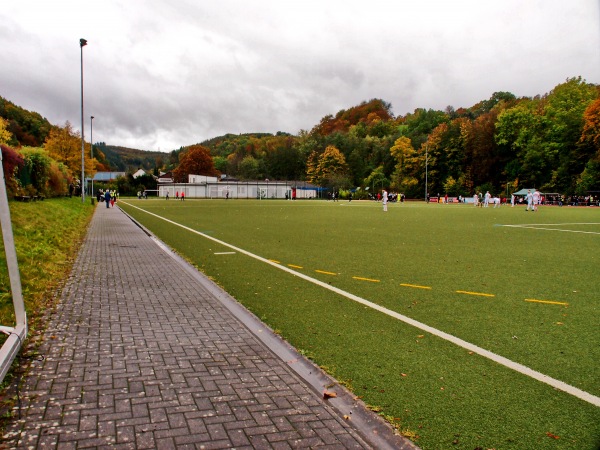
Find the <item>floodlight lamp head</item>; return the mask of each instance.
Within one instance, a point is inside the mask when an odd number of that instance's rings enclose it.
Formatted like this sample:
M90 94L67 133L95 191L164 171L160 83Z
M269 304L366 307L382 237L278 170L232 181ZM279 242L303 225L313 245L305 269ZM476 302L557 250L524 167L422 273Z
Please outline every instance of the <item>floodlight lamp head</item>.
M80 47L82 47L86 45L87 45L87 40L82 38L80 40Z

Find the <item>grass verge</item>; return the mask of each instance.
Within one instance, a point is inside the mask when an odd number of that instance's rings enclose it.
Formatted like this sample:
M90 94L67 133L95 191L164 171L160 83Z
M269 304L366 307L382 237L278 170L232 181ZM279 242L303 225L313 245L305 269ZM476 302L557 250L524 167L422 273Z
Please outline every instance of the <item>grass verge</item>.
M10 417L10 408L14 402L13 393L9 388L13 383L15 376L20 374L26 364L19 359L33 352L36 346L35 339L43 332L45 314L55 306L57 292L68 276L84 236L94 208L91 204L81 202L81 198L61 198L29 203L9 202L14 238L22 287L22 291L28 320L29 338L22 353L15 361L11 370L0 387L0 415L4 418ZM12 299L3 242L0 243L0 324L11 326L15 323ZM0 343L5 342L6 336L0 334Z

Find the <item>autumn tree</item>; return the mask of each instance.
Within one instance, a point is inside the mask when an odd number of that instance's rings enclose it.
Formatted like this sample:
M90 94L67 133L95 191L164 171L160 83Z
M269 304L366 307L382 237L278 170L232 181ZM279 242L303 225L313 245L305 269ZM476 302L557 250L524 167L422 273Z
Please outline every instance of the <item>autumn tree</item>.
M11 132L11 138L8 144L14 147L27 146L37 147L41 146L46 139L50 130L53 128L51 124L37 112L27 111L0 96L0 117L7 121L7 130Z
M187 151L180 153L179 158L179 165L173 172L174 180L177 182L187 182L189 174L197 175L214 176L218 176L218 173L214 166L214 163L210 153L209 149L201 145L193 145L187 148Z
M391 104L379 99L373 99L368 102L363 102L359 105L346 110L340 110L335 116L331 115L327 115L321 119L320 123L312 129L311 134L325 136L329 135L335 132L347 132L351 126L362 122L372 126L377 121L388 121L392 119L391 108Z
M394 145L389 149L396 162L395 171L392 178L392 187L402 192L411 197L416 196L419 191L419 180L423 159L413 147L411 139L403 135L395 141Z
M319 161L319 156L318 152L314 151L309 154L307 159L306 168L306 177L307 181L311 182L316 184L318 178L318 174L317 170Z
M336 188L341 188L343 184L347 184L348 166L342 153L335 146L328 146L321 155L312 154L307 165L307 177L308 181L320 186L326 186Z
M598 153L597 156L600 160L600 98L598 98L589 105L586 109L583 116L584 122L582 133L579 142L583 144L593 145Z
M15 176L16 172L22 168L24 164L23 158L20 154L10 147L2 144L0 144L0 148L2 153L2 164L7 191L12 195L18 194L17 193L19 185Z
M589 190L600 190L600 97L588 106L584 113L584 124L582 134L579 142L579 146L589 149L590 158L586 164L584 169L577 179L577 185L576 192L581 195L585 195Z
M1 117L0 118L0 144L8 145L12 135L8 129L7 130L8 122L9 121L7 121Z
M71 124L67 121L64 127L56 127L51 130L43 148L48 152L49 156L58 162L63 164L70 170L72 174L78 178L77 174L81 174L81 138L79 132L74 132ZM86 157L84 160L84 168L86 176L92 176L96 172L97 160ZM90 155L91 149L89 144L85 144L84 150L86 155Z
M490 111L480 115L467 127L463 127L463 130L468 130L468 134L462 136L465 140L465 155L466 159L470 164L470 172L469 177L472 179L475 186L487 183L491 183L495 186L499 186L501 182L506 181L505 166L507 162L506 155L498 145L494 138L496 131L496 127L498 116L501 111L501 107L495 107Z

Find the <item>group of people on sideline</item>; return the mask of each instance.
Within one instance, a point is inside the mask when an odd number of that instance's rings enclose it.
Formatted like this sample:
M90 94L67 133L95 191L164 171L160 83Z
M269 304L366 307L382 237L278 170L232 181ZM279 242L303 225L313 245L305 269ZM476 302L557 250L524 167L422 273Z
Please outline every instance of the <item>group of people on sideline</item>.
M105 190L100 189L97 191L96 198L98 203L105 202L107 208L114 207L114 205L117 201L119 197L119 193L114 190Z
M185 198L185 193L184 191L178 192L180 191L176 191L175 194L175 199L183 201ZM166 200L169 200L169 193L167 189L166 196ZM227 191L227 199L229 198L229 194Z

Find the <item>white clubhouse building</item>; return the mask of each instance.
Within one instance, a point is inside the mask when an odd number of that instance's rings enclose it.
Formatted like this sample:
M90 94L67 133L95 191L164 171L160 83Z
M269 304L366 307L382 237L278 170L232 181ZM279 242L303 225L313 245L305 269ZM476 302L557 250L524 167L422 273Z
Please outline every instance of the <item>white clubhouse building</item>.
M167 197L174 198L184 193L186 198L256 199L302 199L317 198L319 188L306 182L292 181L236 181L220 180L216 177L197 175L188 175L188 183L175 183L169 178L158 178L158 197Z

